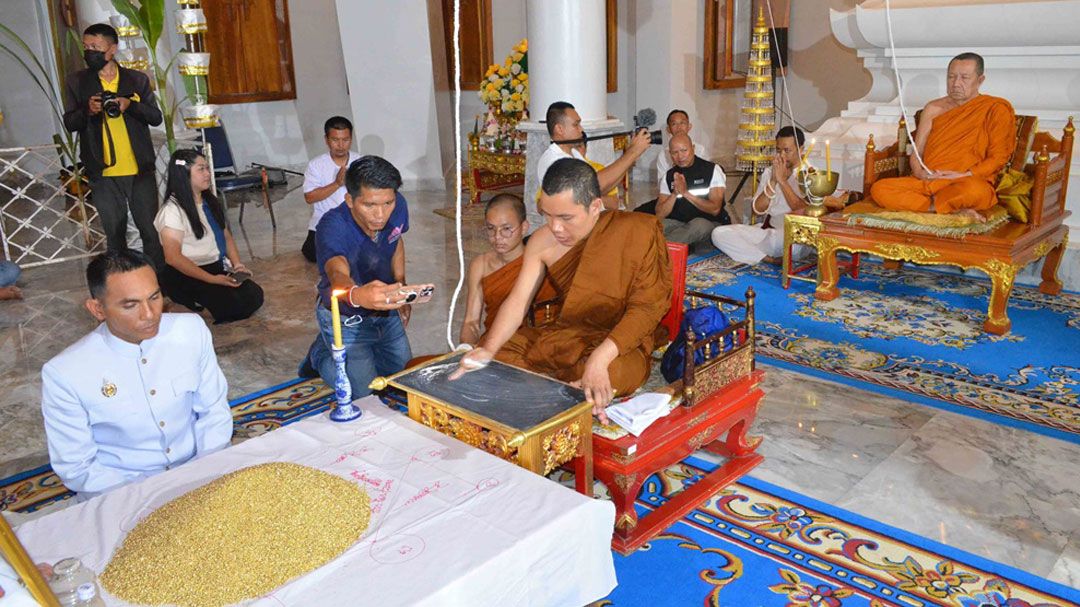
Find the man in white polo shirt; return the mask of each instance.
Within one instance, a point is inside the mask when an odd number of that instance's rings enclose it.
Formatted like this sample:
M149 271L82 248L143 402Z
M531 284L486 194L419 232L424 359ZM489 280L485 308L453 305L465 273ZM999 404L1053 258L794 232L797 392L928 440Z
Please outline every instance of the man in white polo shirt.
M324 133L328 151L310 161L305 172L303 188L305 202L312 205L312 217L309 223L308 234L302 248L302 253L309 262L316 262L315 236L317 224L325 212L341 204L344 200L345 190L344 179L345 173L352 162L359 158L359 154L351 150L353 126L349 120L340 116L333 116L324 123Z
M575 147L583 135L580 116L572 104L564 101L556 101L549 106L546 116L546 126L552 142L539 159L537 165L538 183L542 183L548 168L559 158L573 158L585 160ZM622 156L597 173L601 191L606 192L617 185L638 158L650 147L650 136L647 129L640 129L631 139ZM538 211L536 198L527 198L526 203L528 220L533 231L545 224ZM574 143L559 143L565 141Z
M670 137L674 138L679 135L688 135L693 127L687 112L681 109L674 109L669 112L666 121L666 129ZM663 145L657 156L656 165L658 176L658 188L663 189L665 185L667 173L674 165L669 149L669 145ZM712 160L708 150L699 144L694 143L695 153L701 159Z

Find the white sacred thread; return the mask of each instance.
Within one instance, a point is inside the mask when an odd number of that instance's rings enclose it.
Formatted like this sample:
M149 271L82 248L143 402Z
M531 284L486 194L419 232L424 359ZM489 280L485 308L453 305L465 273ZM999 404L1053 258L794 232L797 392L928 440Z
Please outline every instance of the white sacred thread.
M455 108L454 119L455 175L455 216L456 242L458 258L459 276L450 304L447 321L446 337L449 348L454 351L455 345L452 333L454 315L457 301L465 279L465 267L462 234L462 201L461 184L462 164L461 141L461 93L460 70L461 53L460 36L460 0L453 0L453 40L454 44L453 65L454 100Z
M795 124L795 114L791 102L788 83L786 79L787 67L784 63L780 51L779 43L776 37L776 28L770 0L766 0L766 6L769 16L770 30L770 34L773 40L773 45L777 51L777 60L780 66L781 72L781 79L783 82L783 99L787 106L787 116L791 120L793 128L797 128ZM797 137L795 137L796 149L798 158L802 158L803 151ZM783 123L783 115L781 118L781 127Z
M898 92L898 100L901 113L907 127L905 131L911 146L913 155L925 172L929 173L933 172L924 163L915 141L912 135L913 127L918 126L911 120L909 120L903 99L903 88L901 80L893 34L891 15L891 6L889 0L885 0L884 4L888 38L889 42L893 68Z

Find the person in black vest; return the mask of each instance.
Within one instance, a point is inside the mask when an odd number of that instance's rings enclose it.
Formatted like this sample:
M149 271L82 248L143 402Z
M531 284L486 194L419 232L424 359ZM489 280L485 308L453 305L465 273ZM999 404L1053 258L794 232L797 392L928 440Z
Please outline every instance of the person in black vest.
M661 187L658 199L637 207L634 211L654 214L662 221L667 241L685 243L691 245L708 240L715 227L732 223L724 206L725 176L719 165L696 156L692 142L686 134L672 136L669 147L674 166L668 170Z
M126 250L127 213L129 209L143 241L144 251L154 262L159 272L164 266L164 257L153 222L158 208L158 196L155 178L155 152L151 141L149 127L162 124L162 115L146 74L119 66L114 59L118 42L117 31L107 24L94 24L85 30L82 39L87 68L71 74L65 84L65 103L64 124L68 131L79 133L81 162L90 182L93 204L98 209L109 250Z

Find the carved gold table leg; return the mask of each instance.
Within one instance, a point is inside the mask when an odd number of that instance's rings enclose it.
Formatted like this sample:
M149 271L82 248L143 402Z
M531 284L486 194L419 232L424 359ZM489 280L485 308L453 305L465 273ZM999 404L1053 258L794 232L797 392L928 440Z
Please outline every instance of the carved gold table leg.
M837 284L839 276L837 258L837 248L835 238L818 238L818 264L819 282L815 291L815 299L822 301L831 301L839 297L839 290Z
M782 288L786 290L790 287L791 280L790 275L791 274L793 239L792 231L793 227L791 223L785 221L784 230L783 259L782 257Z
M1007 315L1007 307L1018 265L991 258L985 265L984 269L991 278L992 288L988 309L987 319L984 324L984 330L989 333L997 335L1002 335L1009 332L1012 324Z
M1068 242L1068 232L1066 231L1059 244L1049 251L1045 259L1041 273L1042 281L1039 286L1040 292L1051 295L1058 295L1062 289L1062 283L1057 276L1057 271Z

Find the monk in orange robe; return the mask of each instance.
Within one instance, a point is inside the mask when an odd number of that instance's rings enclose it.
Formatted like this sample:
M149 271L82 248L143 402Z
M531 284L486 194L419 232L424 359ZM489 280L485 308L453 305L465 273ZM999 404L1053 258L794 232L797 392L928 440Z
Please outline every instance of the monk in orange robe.
M1011 103L1003 99L979 94L978 90L985 78L982 57L974 53L963 53L950 61L947 78L948 95L929 102L923 110L915 134L915 143L923 162L922 166L913 155L911 176L878 180L871 186L871 197L880 206L888 209L920 212L932 210L940 214L956 213L970 216L979 221L986 221L980 211L988 209L997 203L994 186L996 178L1011 156L1016 145L1015 116Z
M540 208L548 223L534 233L526 247L518 279L480 345L462 358L461 366L451 380L494 359L579 385L603 423L608 423L603 411L615 393L629 394L643 384L649 375L652 351L665 332L659 325L670 305L673 277L661 226L653 216L620 211L605 211L595 171L580 159L558 159L544 175ZM546 275L550 278L563 304L554 323L541 328L522 327L521 322Z
M479 342L484 331L489 329L504 301L511 291L522 266L524 247L523 239L529 228L524 204L521 198L512 194L499 194L488 202L485 209L485 223L484 228L492 249L472 260L467 273L467 292L465 317L460 335L460 342L474 345ZM545 301L553 299L557 293L546 279L536 297L536 301Z

